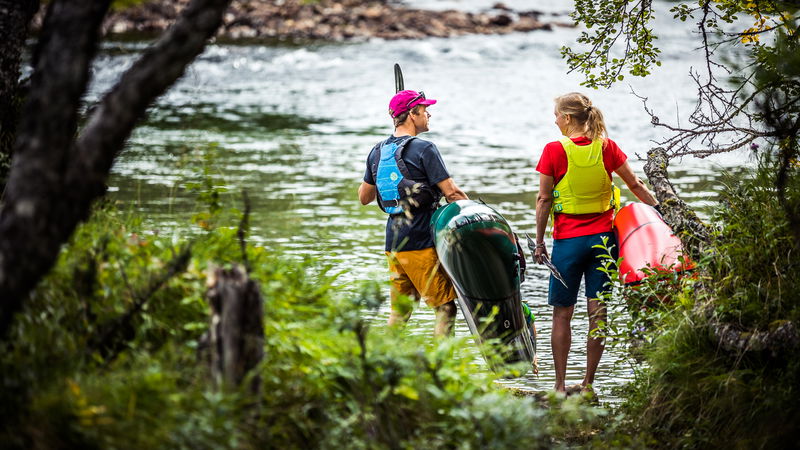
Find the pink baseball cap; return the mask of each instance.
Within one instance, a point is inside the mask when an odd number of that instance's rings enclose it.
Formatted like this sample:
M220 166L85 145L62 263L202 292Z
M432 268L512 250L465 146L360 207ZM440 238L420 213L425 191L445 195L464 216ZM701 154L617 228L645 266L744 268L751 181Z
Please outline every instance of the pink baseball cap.
M392 113L392 117L396 117L404 113L409 111L414 107L418 105L432 105L438 102L434 99L426 99L425 95L423 91L403 90L395 94L390 101L389 108Z

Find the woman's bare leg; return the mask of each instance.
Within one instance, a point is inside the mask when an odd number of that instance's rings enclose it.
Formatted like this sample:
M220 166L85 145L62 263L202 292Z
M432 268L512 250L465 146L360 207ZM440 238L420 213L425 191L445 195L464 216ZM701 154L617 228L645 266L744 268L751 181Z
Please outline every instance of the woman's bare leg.
M574 305L569 307L564 307L554 306L553 313L551 342L555 371L555 383L554 390L561 392L565 392L565 380L567 360L571 344L571 330L570 323L574 310Z
M595 373L598 366L604 350L605 342L605 338L591 338L592 331L598 328L598 323L606 321L607 316L605 306L601 304L598 299L588 299L589 331L590 335L587 339L587 364L585 377L582 384L585 388L594 382Z

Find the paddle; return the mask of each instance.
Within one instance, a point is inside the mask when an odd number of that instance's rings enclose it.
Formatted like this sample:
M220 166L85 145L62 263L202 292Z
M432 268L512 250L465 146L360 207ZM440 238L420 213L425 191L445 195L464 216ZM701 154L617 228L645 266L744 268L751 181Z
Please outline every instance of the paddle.
M396 93L402 90L404 90L404 82L402 72L400 67L398 63L394 63L394 69L395 85Z
M567 284L560 273L550 260L550 259L546 252L542 256L543 264L548 268L555 278L563 284L565 288L568 288ZM535 243L531 237L526 233L525 235L527 239L529 248L535 263L535 251L536 247Z

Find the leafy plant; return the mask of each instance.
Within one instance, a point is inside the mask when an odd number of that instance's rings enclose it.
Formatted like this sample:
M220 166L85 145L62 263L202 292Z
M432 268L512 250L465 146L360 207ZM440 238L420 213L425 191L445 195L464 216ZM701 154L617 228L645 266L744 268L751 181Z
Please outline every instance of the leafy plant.
M796 346L757 351L725 349L721 344L717 332L724 323L742 331L742 339L753 333L769 331L773 321L797 321L799 303L796 294L799 281L795 240L775 189L775 155L762 153L761 165L754 173L728 183L712 219L720 225L694 275L682 277L653 273L639 287L620 287L622 295L612 296L607 301L628 306L629 315L622 321L610 321L601 331L631 351L639 364L633 364L635 381L621 390L624 401L617 412L618 421L609 431L614 437L641 436L640 443L652 438L663 447L774 447L797 434L800 411L793 399L800 390ZM798 202L796 185L786 190L788 202ZM605 269L614 277L617 263L609 258Z
M313 260L287 259L258 246L245 246L246 256L264 301L265 356L256 371L262 387L255 397L247 390L217 391L211 382L203 351L203 336L209 320L205 296L208 268L242 263L238 229L221 223L192 240L188 261L176 265L187 245L174 237L148 229L139 218L107 204L97 209L89 222L81 226L61 254L56 267L32 295L0 353L1 384L0 395L0 438L6 447L155 448L508 448L515 447L548 448L561 442L587 442L606 413L577 399L540 401L517 397L493 383L497 376L477 363L467 338L436 340L374 325L364 314L382 306L384 285L373 282L343 287L330 267ZM108 323L117 324L120 317L127 317L118 333L106 333Z

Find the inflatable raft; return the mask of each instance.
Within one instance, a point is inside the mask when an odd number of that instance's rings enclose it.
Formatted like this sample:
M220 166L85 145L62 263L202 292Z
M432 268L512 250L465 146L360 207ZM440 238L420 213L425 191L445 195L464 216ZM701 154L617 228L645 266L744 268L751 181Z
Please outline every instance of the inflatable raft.
M441 263L453 282L458 295L458 304L471 332L479 344L496 338L502 345L497 349L506 363L525 361L531 363L535 370L536 352L533 324L528 325L521 300L520 285L524 278L525 260L517 239L510 226L501 214L485 204L470 200L460 200L440 208L434 213L431 223L436 250Z
M651 206L641 203L631 203L620 209L614 220L614 229L619 247L619 256L623 258L619 268L620 276L623 282L630 285L639 283L648 275L647 269L662 272L679 272L692 269L695 265L684 256L681 241L664 221L658 212Z

